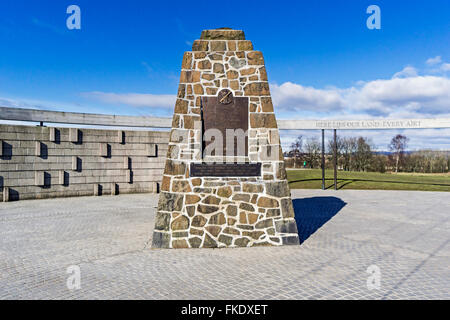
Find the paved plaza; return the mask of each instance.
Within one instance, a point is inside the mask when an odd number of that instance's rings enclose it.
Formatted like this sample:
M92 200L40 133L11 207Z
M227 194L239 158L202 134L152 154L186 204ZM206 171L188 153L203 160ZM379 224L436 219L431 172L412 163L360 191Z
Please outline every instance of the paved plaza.
M245 299L249 297L256 299L450 299L450 194L435 192L328 190L293 190L292 194L302 246L240 248L234 249L185 249L171 250L150 248L158 194L144 194L21 201L0 204L0 299ZM81 289L68 290L66 283L68 277L67 268L73 265L79 266L81 273ZM367 280L371 276L366 270L371 265L378 267L381 275L379 288L368 290Z

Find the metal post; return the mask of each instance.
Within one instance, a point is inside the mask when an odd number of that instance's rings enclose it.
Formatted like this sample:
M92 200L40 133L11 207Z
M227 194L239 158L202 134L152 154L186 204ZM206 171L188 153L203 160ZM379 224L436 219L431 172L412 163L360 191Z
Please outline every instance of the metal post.
M334 129L334 140L333 149L334 157L333 161L334 173L334 189L337 190L337 131L338 130Z
M322 170L322 190L325 190L325 131L326 130L322 129L322 166L321 164Z

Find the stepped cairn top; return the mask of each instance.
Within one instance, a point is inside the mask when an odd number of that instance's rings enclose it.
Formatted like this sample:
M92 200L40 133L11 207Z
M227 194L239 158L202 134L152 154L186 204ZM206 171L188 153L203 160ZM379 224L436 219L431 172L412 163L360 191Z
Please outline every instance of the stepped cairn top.
M221 29L204 30L202 31L200 39L193 41L192 51L216 52L235 51L253 51L253 46L251 41L245 39L245 33L241 30L235 30L227 28L219 28Z
M245 35L243 31L241 30L234 30L230 28L220 28L218 29L203 30L200 39L203 40L245 40Z

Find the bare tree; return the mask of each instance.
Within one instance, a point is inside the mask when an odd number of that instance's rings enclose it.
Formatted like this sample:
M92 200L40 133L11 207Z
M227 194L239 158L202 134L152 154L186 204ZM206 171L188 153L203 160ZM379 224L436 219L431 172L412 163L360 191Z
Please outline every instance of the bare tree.
M403 155L407 145L409 139L405 136L400 134L398 134L394 137L393 137L389 145L389 150L395 152L395 172L397 173L398 171L400 159Z
M343 153L344 145L344 138L338 136L336 138L336 142L337 156L338 162ZM329 139L328 142L327 149L328 147L328 153L332 155L332 162L333 164L335 160L334 157L334 139Z
M404 156L404 161L403 170L410 172L435 173L442 173L449 172L450 168L450 157L446 152L429 150L420 150Z
M367 139L368 138L359 137L357 140L357 149L355 155L356 169L360 171L365 171L369 168L372 156L371 140Z
M357 138L353 137L348 137L350 138L343 138L342 145L343 165L343 167L345 171L349 171L353 169L353 164L354 156L357 150Z
M294 168L296 168L296 164L302 152L303 142L303 136L301 135L299 135L296 139L291 145L291 151L293 155L294 159Z
M372 158L370 165L370 171L384 173L386 172L387 160L387 159L386 155L379 154L375 154Z
M306 161L310 168L314 168L314 167L318 166L320 160L321 146L318 139L316 137L312 137L307 139L304 146L305 158Z

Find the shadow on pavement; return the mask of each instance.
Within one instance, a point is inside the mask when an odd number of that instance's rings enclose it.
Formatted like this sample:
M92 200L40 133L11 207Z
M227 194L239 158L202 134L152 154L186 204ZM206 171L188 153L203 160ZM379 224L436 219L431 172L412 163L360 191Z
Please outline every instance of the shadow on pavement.
M356 182L365 182L382 183L403 184L414 185L418 185L439 186L450 187L450 184L443 183L425 182L400 181L386 180L361 179L355 178L356 179L350 178L337 178L338 189L341 189L347 185ZM312 178L308 179L296 180L289 181L290 185L297 182L305 182L316 181L320 182L323 180L320 178ZM325 188L330 189L334 186L332 178L325 178L326 182L331 182L331 184Z
M300 243L302 243L340 211L346 204L345 202L338 198L330 196L325 196L323 197L317 197L298 199L293 199L293 205L295 213L295 219L297 223L298 232L300 240Z

